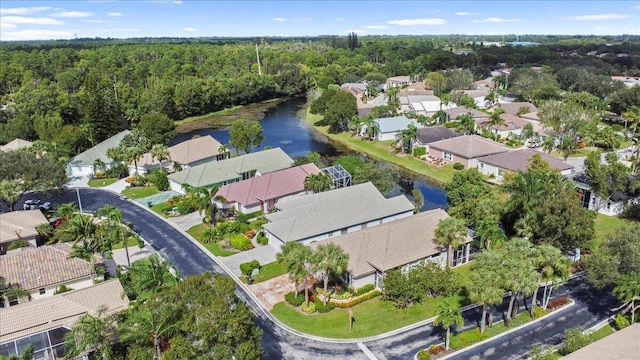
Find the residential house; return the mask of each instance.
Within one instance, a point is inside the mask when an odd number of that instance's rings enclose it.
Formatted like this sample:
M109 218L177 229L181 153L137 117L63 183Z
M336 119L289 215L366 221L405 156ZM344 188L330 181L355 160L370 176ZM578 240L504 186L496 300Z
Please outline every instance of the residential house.
M528 110L524 113L538 112L537 107L533 104L529 102L500 102L500 107L504 110L506 114L517 116L519 112L520 112L522 108L528 108Z
M138 173L143 174L155 168L163 167L164 168L171 168L175 167L181 170L187 169L198 165L212 161L219 161L230 157L230 151L227 149L225 153L220 153L221 144L216 139L208 135L187 140L167 148L169 155L169 159L165 160L161 163L149 153L145 153L137 162L138 168ZM135 172L135 168L134 164L130 164L130 172Z
M490 119L488 118L481 119L476 122L477 126L489 129L493 133L500 136L502 138L508 138L510 134L518 136L522 135L522 129L528 124L532 124L527 120L514 115L504 113L499 115L504 123L500 125L490 125Z
M473 168L477 168L477 159L484 156L501 153L509 151L507 148L495 142L477 135L464 135L457 137L451 138L430 143L430 155L441 158L448 163L453 163L458 162L463 164L466 169Z
M600 360L605 359L628 360L634 360L640 352L640 344L637 337L640 333L640 324L636 323L630 325L607 336L575 351L566 356L562 357L563 360Z
M593 211L610 216L620 215L626 208L628 204L640 204L640 190L625 189L625 191L613 191L607 199L602 198L594 193L591 188L589 176L583 172L578 172L567 177L572 180L578 191L581 201L583 207Z
M467 114L471 115L472 119L475 121L488 118L490 115L475 109L468 108L463 106L459 106L444 110L443 110L447 115L447 121L452 121L457 119L461 115Z
M418 133L418 137L414 143L414 148L419 147L425 147L427 154L429 151L429 144L438 141L452 138L462 136L462 134L455 131L449 128L442 126L429 126L427 127L422 127L417 129Z
M488 96L491 91L491 87L483 85L475 89L463 90L461 92L466 95L470 97L474 100L475 106L479 108L486 108L486 96Z
M391 77L387 79L386 83L384 84L384 88L385 90L389 89L393 87L402 87L411 83L411 77L409 76L394 76L396 77Z
M612 80L615 80L623 82L627 87L640 86L640 77L624 76L611 76Z
M422 96L407 96L407 101L403 100L403 96L400 99L402 109L403 102L408 102L407 111L402 112L407 112L414 113L418 115L431 116L436 112L440 110L444 110L453 108L457 106L456 104L452 102L444 103L438 97L431 95L432 96L426 95Z
M374 121L378 124L378 131L375 136L375 139L380 141L391 140L395 140L396 134L401 131L407 129L409 124L411 124L417 127L420 126L414 119L409 119L403 115L401 116L392 117L384 118L379 118ZM365 135L368 127L364 126L361 131L361 135Z
M0 146L0 151L6 152L31 147L33 143L29 141L18 138L17 138L2 146Z
M91 263L82 259L69 257L73 247L68 242L38 247L26 247L13 250L0 257L0 273L4 277L6 285L18 285L24 290L28 291L33 299L37 299L54 295L57 288L61 285L74 289L79 289L91 286L98 277L95 269L100 263ZM18 303L19 299L9 299L9 305L14 305Z
M40 210L20 210L4 213L0 213L0 254L4 254L12 243L19 240L27 241L33 247L37 246L36 241L38 234L37 227L42 224L48 224L48 220Z
M80 317L86 314L95 315L101 310L105 316L124 310L128 306L129 301L118 279L111 279L83 289L78 289L43 299L28 302L5 309L0 310L0 357L8 357L12 355L20 355L28 345L33 345L34 359L64 359L65 336Z
M426 87L424 82L417 82L413 83L406 87L401 89L398 94L399 97L415 96L430 95L434 95L434 91Z
M375 226L401 218L413 215L414 205L403 195L390 198L385 198L371 182L360 184L333 190L298 197L277 203L276 207L279 211L266 215L268 222L263 228L269 240L269 244L279 251L284 242L297 241L305 244Z
M304 184L306 177L312 174L318 174L322 171L315 164L311 163L272 172L223 186L218 191L215 195L224 198L223 207L233 207L238 211L244 213L250 213L261 210L265 212L271 211L275 209L275 204L282 199L292 198L305 193L305 188Z
M397 268L408 270L413 267L428 261L435 262L442 267L446 266L447 256L447 248L439 245L435 242L436 237L435 232L440 221L450 217L443 209L434 209L399 219L376 226L337 236L316 242L310 245L314 249L323 244L332 243L341 247L349 256L347 272L342 276L346 283L356 288L369 284L374 284L380 289L382 280L387 271ZM453 259L454 266L465 264L470 260L472 237L467 237L466 244L454 250Z
M529 167L531 159L536 154L542 157L543 160L548 163L551 169L557 170L566 176L571 174L573 167L560 159L539 151L528 149L521 149L512 151L490 155L478 158L478 170L485 175L495 179L496 182L501 183L507 173L516 173L520 171L525 171Z
M75 177L84 177L94 175L94 164L96 160L102 161L105 165L105 170L117 166L115 161L107 156L108 149L117 147L125 136L131 132L128 130L124 130L79 154L70 159L67 164L67 175Z
M219 161L212 161L189 168L169 175L168 177L171 189L184 195L185 191L182 185L187 184L193 187L203 187L210 188L214 186L221 186L240 181L271 172L288 168L293 164L293 160L280 148L274 148L231 158Z

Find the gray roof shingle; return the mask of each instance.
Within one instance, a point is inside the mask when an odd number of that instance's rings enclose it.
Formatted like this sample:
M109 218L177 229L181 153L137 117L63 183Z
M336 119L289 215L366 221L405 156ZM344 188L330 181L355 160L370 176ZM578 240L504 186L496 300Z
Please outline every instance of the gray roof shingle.
M500 153L507 152L508 149L495 142L476 135L463 135L463 136L437 141L430 144L430 148L445 151L467 159L471 159L483 156Z
M552 169L556 169L562 171L574 168L560 159L539 151L528 149L521 149L503 153L491 155L479 158L478 161L484 163L499 167L500 168L514 172L527 170L530 160L536 154L540 155L549 165Z
M77 155L69 160L69 164L72 166L81 166L92 165L96 159L101 159L106 165L114 161L107 156L107 150L118 146L123 138L131 132L129 130L125 130L105 140L93 147Z

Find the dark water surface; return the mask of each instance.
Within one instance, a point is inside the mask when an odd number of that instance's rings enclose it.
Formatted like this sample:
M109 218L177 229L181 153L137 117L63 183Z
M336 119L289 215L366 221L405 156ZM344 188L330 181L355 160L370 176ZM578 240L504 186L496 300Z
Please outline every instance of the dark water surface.
M264 118L260 122L263 128L263 134L266 140L262 145L251 151L257 151L262 149L280 147L293 159L300 156L304 156L313 151L317 152L324 156L334 157L342 155L354 155L354 153L342 148L337 144L333 144L323 135L315 130L302 118L298 117L298 114L305 104L305 98L296 98L281 103L272 110L266 113ZM395 190L385 195L390 196L401 194L407 194L411 199L411 191L415 188L420 189L425 199L425 204L420 210L427 210L437 208L447 209L446 194L443 189L425 179L404 173L400 170L401 178ZM209 128L196 130L178 135L171 141L171 145L190 139L195 135L210 135L223 144L229 144L229 128ZM384 162L379 162L381 166L394 166Z

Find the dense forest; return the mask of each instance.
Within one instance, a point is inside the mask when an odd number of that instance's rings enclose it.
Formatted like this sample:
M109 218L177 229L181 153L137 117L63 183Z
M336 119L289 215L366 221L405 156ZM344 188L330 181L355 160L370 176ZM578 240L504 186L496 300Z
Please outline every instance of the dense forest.
M54 143L74 154L138 122L142 115L159 112L175 120L208 113L234 105L252 103L274 98L304 94L311 88L325 88L329 85L385 76L408 75L424 79L429 72L458 68L470 69L476 79L488 77L492 69L500 67L548 66L558 79L562 90L587 91L602 99L624 89L617 87L588 89L588 85L601 77L613 75L640 75L640 42L634 39L613 44L595 43L590 39L550 42L546 39L524 39L529 40L545 40L539 46L487 46L462 37L455 39L420 37L375 37L358 39L354 34L349 37L327 37L309 40L238 39L234 41L183 39L151 39L100 41L90 39L78 41L3 43L0 48L0 145L17 137ZM582 79L585 84L578 89L574 85ZM260 67L257 60L255 49L259 49Z

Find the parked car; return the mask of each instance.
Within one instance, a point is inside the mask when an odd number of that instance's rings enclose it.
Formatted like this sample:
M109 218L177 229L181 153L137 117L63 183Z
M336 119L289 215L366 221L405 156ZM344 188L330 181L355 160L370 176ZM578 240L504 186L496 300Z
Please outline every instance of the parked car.
M23 205L23 209L26 210L33 210L38 209L46 211L50 211L53 210L53 205L49 202L43 202L40 200L26 200Z

